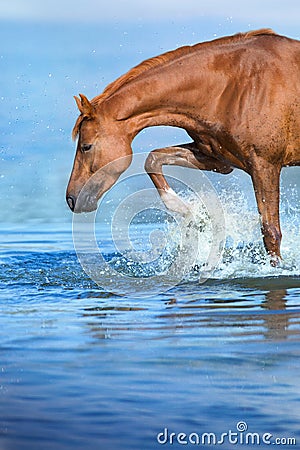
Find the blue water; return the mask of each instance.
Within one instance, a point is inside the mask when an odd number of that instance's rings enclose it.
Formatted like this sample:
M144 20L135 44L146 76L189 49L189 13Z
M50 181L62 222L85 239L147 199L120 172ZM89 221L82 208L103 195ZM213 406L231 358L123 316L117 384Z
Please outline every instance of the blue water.
M0 203L2 212L0 231L0 450L84 449L136 450L161 448L259 448L282 441L278 448L299 448L300 392L299 386L300 352L299 167L283 170L281 208L283 235L282 250L286 266L273 270L267 262L262 245L253 193L249 179L238 171L229 176L209 175L222 201L226 222L226 245L218 266L206 283L199 284L197 267L190 271L177 285L165 290L158 280L156 296L117 295L100 287L85 273L78 260L72 239L72 216L64 202L64 191L72 164L74 147L69 135L77 114L72 95L82 92L90 96L98 94L107 83L142 59L181 44L214 37L214 33L236 32L241 28L221 30L209 21L203 26L181 27L177 34L172 26L162 32L158 23L154 29L121 25L96 27L72 26L0 24L1 138ZM161 129L143 133L135 142L135 151L148 151L165 143L172 144L186 138L179 130ZM152 223L152 216L134 223L130 234L136 246L149 245L149 230L156 229L167 234L164 216ZM117 261L104 218L98 213L97 239L107 260ZM149 184L141 177L129 182L128 195ZM108 194L100 212L109 210L119 194L117 189ZM213 433L211 444L194 445L196 437L202 438L204 433ZM255 441L246 443L247 433L256 433ZM128 267L134 279L140 274ZM222 433L228 434L221 444Z

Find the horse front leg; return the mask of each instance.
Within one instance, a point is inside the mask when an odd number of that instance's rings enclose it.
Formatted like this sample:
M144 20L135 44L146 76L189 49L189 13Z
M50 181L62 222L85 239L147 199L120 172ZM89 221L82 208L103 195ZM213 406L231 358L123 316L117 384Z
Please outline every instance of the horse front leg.
M169 185L163 174L162 167L164 165L174 165L203 170L212 170L224 173L228 173L232 171L232 169L219 161L200 153L199 149L194 146L196 145L192 143L190 144L186 144L153 150L148 156L145 163L145 169L156 187L161 198L167 208L183 215L187 215L191 212L189 206L181 199L177 195Z
M255 193L258 209L261 219L261 228L265 247L271 258L271 265L275 267L279 265L281 258L280 248L282 236L280 226L279 207L280 185L280 175L281 167L262 160L259 160L254 164L251 175Z

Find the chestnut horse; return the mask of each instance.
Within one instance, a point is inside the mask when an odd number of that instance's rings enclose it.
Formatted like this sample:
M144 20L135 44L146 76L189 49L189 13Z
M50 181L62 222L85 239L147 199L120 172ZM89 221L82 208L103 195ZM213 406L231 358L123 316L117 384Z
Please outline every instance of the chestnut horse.
M281 233L279 215L279 196L280 174L282 166L300 165L300 42L275 34L271 29L262 29L176 49L143 62L106 87L103 93L90 101L82 94L76 100L80 113L73 131L74 140L78 136L78 144L72 172L66 193L67 203L73 212L94 211L100 198L130 165L132 155L131 142L143 128L162 125L184 128L192 140L190 143L153 150L147 158L145 167L167 208L185 214L188 208L169 186L163 175L162 166L171 164L228 174L235 168L241 169L251 175L260 216L264 244L274 266L280 262ZM81 202L76 203L79 194L87 180L91 180L88 191ZM90 178L102 167L101 176ZM109 163L109 170L105 171L105 166Z

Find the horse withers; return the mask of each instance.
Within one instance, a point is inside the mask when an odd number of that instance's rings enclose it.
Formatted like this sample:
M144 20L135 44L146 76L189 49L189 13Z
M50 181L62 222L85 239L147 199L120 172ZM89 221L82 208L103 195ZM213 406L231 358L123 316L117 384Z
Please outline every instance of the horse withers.
M78 213L95 210L99 199L117 180L130 164L132 155L131 142L142 129L153 126L164 125L183 128L191 138L191 143L153 150L147 158L145 167L167 208L185 214L188 208L171 189L163 175L162 166L171 164L228 174L235 168L242 169L251 176L261 221L261 226L265 248L270 256L271 264L277 266L281 258L280 251L281 235L279 213L279 192L281 167L300 164L300 42L277 34L269 29L262 29L189 46L185 46L145 61L138 65L106 87L103 93L90 101L82 94L76 100L80 113L73 130L74 140L78 135L78 143L72 172L67 189L66 198L71 210ZM91 180L80 202L77 198L88 180Z

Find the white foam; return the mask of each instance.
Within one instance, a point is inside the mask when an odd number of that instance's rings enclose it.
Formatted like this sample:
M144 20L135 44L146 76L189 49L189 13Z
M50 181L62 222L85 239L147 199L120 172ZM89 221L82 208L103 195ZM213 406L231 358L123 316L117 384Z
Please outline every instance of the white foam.
M283 235L281 249L283 260L280 267L274 268L270 265L270 260L264 248L260 227L260 220L256 207L250 206L247 197L243 192L234 190L223 190L220 195L225 218L225 237L224 248L218 264L214 271L208 276L219 279L228 279L244 277L289 276L298 276L300 272L300 265L299 200L295 194L291 195L290 189L286 192L281 204L281 226ZM198 256L196 264L199 273L209 270L209 255L214 235L210 218L204 204L199 204L194 196L184 199L189 205L195 219L194 226L199 226L198 241ZM207 197L204 202L210 202ZM187 258L186 265L190 264Z

